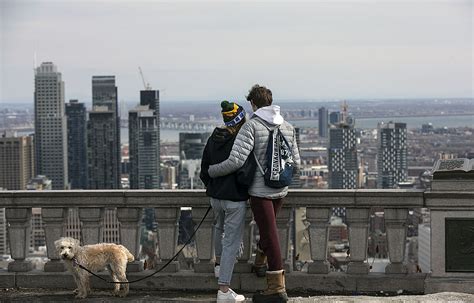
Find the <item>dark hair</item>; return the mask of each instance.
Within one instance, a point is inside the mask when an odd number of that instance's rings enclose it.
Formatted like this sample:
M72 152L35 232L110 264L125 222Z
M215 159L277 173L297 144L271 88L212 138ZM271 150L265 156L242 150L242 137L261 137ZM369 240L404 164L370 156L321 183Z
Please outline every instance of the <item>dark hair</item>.
M249 101L251 101L259 108L271 105L273 101L272 97L272 93L271 90L266 88L266 87L255 84L249 91L249 95L245 98Z

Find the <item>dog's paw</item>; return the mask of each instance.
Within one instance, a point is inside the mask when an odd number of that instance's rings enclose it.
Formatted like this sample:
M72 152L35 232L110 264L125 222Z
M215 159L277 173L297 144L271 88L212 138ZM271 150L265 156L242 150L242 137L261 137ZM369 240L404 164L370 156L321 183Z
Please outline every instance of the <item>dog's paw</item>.
M78 299L83 299L87 297L87 294L82 294L80 293L76 295L75 298Z
M127 292L123 292L123 291L119 293L118 296L121 297L126 297L128 293Z

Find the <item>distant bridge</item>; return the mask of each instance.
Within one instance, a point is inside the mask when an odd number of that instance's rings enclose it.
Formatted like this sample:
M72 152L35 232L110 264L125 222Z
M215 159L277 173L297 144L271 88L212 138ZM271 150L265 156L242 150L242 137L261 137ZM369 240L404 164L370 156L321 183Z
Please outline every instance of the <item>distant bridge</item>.
M172 119L161 118L160 125L160 129L178 130L182 130L203 131L212 131L219 123L216 121L192 121Z

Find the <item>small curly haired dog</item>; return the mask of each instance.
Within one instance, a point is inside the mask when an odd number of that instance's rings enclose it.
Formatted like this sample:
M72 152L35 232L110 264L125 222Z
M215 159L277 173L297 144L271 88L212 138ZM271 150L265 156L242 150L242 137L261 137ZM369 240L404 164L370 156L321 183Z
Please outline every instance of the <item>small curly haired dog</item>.
M90 283L89 278L90 274L86 271L78 267L78 263L93 272L99 271L107 267L114 282L127 282L126 273L127 262L134 261L134 256L124 246L111 243L103 243L91 245L80 246L79 240L68 237L64 237L54 242L56 248L59 255L64 261L68 269L72 273L77 286L77 293L76 298L85 298L90 292ZM114 290L114 295L125 297L129 291L129 284L120 284L116 283ZM120 291L121 286L123 286L123 291Z

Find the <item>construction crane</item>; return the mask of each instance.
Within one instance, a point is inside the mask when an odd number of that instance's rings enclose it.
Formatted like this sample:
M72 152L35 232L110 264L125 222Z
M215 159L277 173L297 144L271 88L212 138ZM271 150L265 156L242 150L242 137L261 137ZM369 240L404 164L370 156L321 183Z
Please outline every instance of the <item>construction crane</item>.
M145 90L150 90L152 89L149 83L145 81L145 80L141 67L139 67L138 66L139 70L142 80L144 87Z

